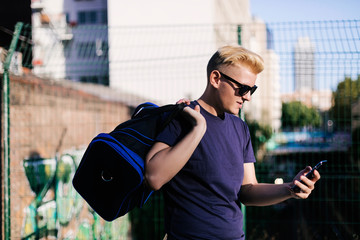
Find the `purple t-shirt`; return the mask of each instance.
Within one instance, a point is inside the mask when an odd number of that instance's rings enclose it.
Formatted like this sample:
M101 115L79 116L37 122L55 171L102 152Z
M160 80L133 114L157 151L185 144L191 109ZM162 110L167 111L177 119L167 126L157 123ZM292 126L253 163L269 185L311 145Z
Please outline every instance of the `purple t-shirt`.
M239 118L233 115L225 113L224 119L214 116L201 107L201 114L205 117L207 124L207 129L205 134L192 156L180 172L168 183L163 188L165 203L165 229L168 235L168 239L212 239L233 240L244 239L243 224L243 217L238 202L238 196L242 183L244 174L243 163L255 162L248 126ZM175 145L186 132L187 124L182 121L174 120L157 138L158 142L163 142L171 146ZM192 108L199 103L195 102L190 103Z

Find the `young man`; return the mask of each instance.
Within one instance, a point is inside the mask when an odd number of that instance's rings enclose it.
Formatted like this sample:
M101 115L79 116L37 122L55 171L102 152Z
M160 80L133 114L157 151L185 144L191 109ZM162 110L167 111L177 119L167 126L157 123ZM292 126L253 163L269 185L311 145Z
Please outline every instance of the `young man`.
M163 187L165 202L165 228L169 240L176 239L212 239L233 240L244 239L243 225L243 219L239 203L251 206L263 206L275 204L290 198L307 198L313 189L316 181L320 179L319 173L315 170L315 179L309 180L304 176L312 167L308 167L297 174L292 183L286 183L279 185L258 183L256 178L254 165L255 159L247 125L237 116L244 103L251 100L251 95L257 88L255 84L257 76L263 69L263 61L260 56L239 46L223 46L211 58L207 67L207 86L202 96L196 101L190 102L186 101L189 106L184 108L184 113L190 121L175 120L158 136L157 141L148 154L146 161L146 181L152 189L157 190ZM295 193L290 189L294 184L300 187L301 193Z

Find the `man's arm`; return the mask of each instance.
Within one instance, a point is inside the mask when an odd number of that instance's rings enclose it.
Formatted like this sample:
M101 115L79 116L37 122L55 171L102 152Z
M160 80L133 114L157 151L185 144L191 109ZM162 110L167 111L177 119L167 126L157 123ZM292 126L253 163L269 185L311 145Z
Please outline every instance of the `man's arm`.
M310 180L304 176L308 172L311 170L311 167L306 167L304 170L300 171L291 183L277 184L272 184L258 183L256 177L254 163L244 163L244 178L240 193L240 200L243 204L251 206L266 206L276 204L286 200L290 198L300 198L304 199L308 197L314 188L314 183L320 179L320 174L315 169L314 174L315 175L314 179ZM291 190L291 186L295 184L301 188L301 192L295 193ZM301 179L305 184L300 183Z
M204 118L200 113L200 107L196 106L194 110L189 107L184 107L184 113L188 115L195 120L192 130L182 139L175 145L171 147L164 143L158 142L153 145L146 157L145 178L149 186L154 190L158 190L169 181L182 169L189 159L198 145L206 131L206 122Z

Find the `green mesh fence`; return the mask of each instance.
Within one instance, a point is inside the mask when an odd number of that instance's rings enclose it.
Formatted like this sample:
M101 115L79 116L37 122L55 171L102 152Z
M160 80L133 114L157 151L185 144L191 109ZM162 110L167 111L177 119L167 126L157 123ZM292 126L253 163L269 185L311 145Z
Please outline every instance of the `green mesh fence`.
M327 159L329 163L320 170L322 177L308 200L291 200L269 207L246 207L245 220L247 239L360 239L359 203L360 193L359 149L360 125L360 63L359 58L360 40L360 20L333 21L270 23L266 24L259 21L248 24L113 27L78 25L61 29L48 25L37 28L23 25L9 69L11 74L10 95L10 150L11 154L10 175L11 227L11 239L32 239L55 237L61 239L160 239L164 236L163 203L161 192L156 193L142 209L136 209L127 216L110 223L104 223L99 216L92 212L72 189L69 180L81 157L82 152L93 136L100 131L110 131L119 123L129 118L132 108L143 101L152 101L159 104L170 103L184 97L195 99L199 97L206 84L205 68L208 60L217 47L226 44L240 44L261 54L265 61L265 69L257 81L259 88L242 113L249 125L252 133L252 140L257 158L256 169L259 182L290 182L295 174L308 165L314 166L320 160Z
M321 160L328 159L328 164L320 169L321 179L311 196L306 201L290 200L274 206L261 208L247 207L247 221L248 239L358 239L360 234L359 229L360 224L359 209L360 192L359 185L359 127L358 123L359 85L360 81L359 68L359 21L329 21L327 22L301 22L268 24L268 28L273 32L273 46L275 51L280 57L280 66L281 84L287 88L284 92L290 92L291 96L283 95L282 124L281 132L275 133L267 145L267 151L262 161L256 164L258 180L271 183L278 179L290 181L296 172L308 165L313 166ZM324 94L318 93L330 88L332 92L331 98L332 104L328 109L314 102L328 102L329 98ZM271 145L276 137L276 147ZM316 110L316 114L310 114L312 109ZM319 124L315 119L321 119ZM312 104L306 102L310 99Z

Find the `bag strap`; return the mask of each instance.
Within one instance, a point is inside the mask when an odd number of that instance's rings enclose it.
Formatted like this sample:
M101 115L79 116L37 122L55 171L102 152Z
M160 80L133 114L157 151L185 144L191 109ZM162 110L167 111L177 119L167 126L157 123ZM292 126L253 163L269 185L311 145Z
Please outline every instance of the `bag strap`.
M185 103L180 103L182 104L172 104L166 105L159 107L149 107L145 105L145 106L141 108L135 113L134 113L132 118L140 118L146 115L150 116L155 115L157 115L166 112L171 112L170 116L174 114L174 116L172 116L172 118L176 116L175 115L185 107ZM169 122L172 120L171 118Z
M185 103L179 103L181 104L177 104L175 105L171 107L173 107L169 116L167 117L163 123L160 128L160 132L176 117L178 113L182 111L186 105ZM168 105L163 107L165 107L166 110ZM175 106L175 109L174 107Z
M160 107L155 104L150 102L147 102L143 103L139 105L135 108L134 112L131 117L131 119L133 119L137 117L139 117L139 115L143 115L144 110L147 109L154 109ZM142 114L139 114L140 113Z

